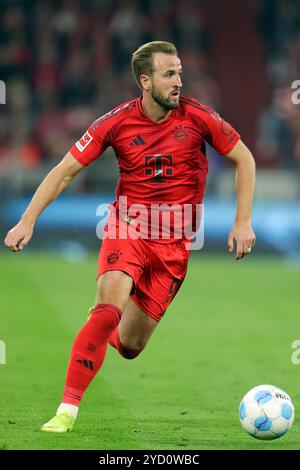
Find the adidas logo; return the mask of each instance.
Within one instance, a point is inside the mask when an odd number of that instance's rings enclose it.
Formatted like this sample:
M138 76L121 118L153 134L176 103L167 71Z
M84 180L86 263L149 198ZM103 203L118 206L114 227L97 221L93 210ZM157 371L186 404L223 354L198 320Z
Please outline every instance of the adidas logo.
M135 139L132 139L134 140L130 142L130 146L135 145L145 145L145 142L141 136L142 135L137 135Z
M93 371L94 370L93 363L92 361L85 360L81 360L80 359L76 360L76 362L81 364L85 367L88 368Z

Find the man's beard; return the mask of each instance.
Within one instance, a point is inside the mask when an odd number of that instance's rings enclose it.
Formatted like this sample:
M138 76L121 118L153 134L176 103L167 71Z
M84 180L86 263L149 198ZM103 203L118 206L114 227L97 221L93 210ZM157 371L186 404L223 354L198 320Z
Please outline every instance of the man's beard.
M179 101L176 103L170 103L172 102L168 99L170 98L164 98L160 93L156 91L154 87L153 86L151 95L153 99L159 106L165 110L169 110L176 109L179 107Z

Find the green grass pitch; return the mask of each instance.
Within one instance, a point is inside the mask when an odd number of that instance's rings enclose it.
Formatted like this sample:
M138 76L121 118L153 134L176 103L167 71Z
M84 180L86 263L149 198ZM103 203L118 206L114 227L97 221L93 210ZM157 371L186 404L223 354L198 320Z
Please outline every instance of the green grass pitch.
M88 256L81 263L73 264L56 255L34 253L29 249L22 254L2 253L0 259L1 323L0 340L5 341L7 350L7 365L0 365L1 400L0 427L0 449L183 449L299 449L300 367L291 363L292 342L300 337L299 292L300 284L300 271L280 260L253 256L237 262L230 257L209 257L202 254L192 257L186 281L143 353L133 361L124 360L110 346L103 367L84 397L76 425L72 433L58 435L39 432L41 425L53 416L60 400L70 348L75 335L85 321L88 309L94 304L97 253ZM257 441L242 430L238 418L238 406L243 395L252 387L269 382L284 389L293 397L297 417L292 428L282 439L270 442Z

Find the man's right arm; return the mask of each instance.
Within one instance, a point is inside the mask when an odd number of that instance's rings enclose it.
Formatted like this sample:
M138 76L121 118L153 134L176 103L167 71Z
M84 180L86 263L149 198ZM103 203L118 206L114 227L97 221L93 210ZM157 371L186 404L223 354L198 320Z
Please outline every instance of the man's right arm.
M74 158L70 152L68 152L59 164L53 168L40 185L36 191L29 205L17 225L8 232L4 242L7 247L16 252L22 250L28 243L31 239L35 223L40 215L49 204L57 198L73 179L84 167Z

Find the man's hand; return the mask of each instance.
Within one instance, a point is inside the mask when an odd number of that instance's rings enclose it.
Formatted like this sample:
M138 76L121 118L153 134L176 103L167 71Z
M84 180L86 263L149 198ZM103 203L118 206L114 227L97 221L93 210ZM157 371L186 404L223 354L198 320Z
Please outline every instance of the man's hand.
M235 259L238 260L242 258L246 255L250 253L253 246L254 246L256 238L255 239L255 234L252 228L251 223L243 222L235 222L235 223L230 232L228 238L228 244L229 252L234 252L234 240L236 243L236 250Z
M4 241L5 245L14 252L21 251L28 243L31 239L35 223L40 215L49 204L56 199L59 195L72 180L84 167L74 158L70 152L68 152L59 164L54 167L42 182L36 191L29 205L20 220L18 224L9 231Z
M5 245L14 252L20 251L27 245L31 238L33 233L34 224L21 219L18 224L14 227L8 232L4 241Z

